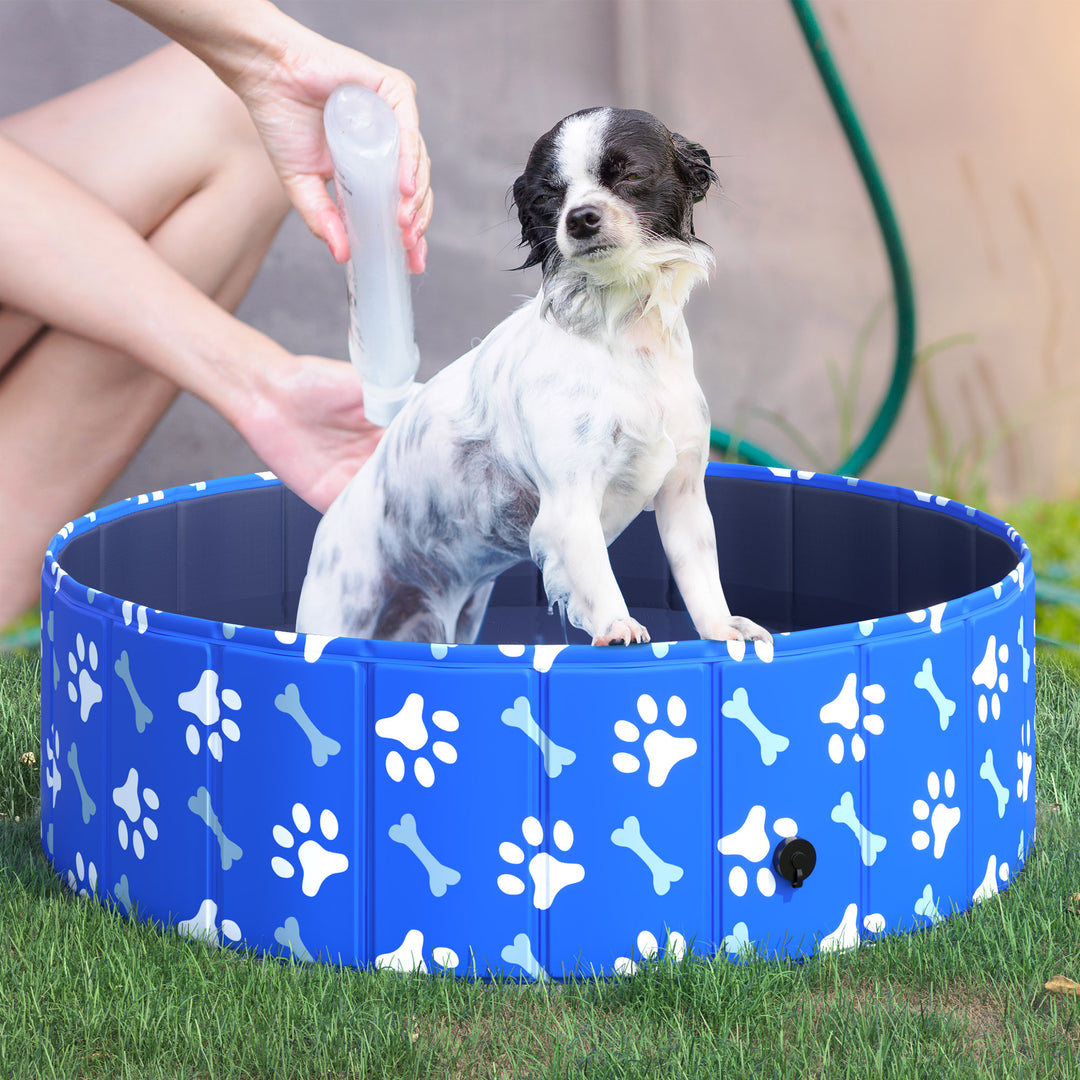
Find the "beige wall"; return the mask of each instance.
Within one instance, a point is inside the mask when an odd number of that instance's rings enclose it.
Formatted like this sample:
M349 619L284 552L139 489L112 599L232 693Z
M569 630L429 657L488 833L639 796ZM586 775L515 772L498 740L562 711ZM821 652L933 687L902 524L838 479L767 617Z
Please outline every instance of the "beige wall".
M691 301L699 371L719 427L734 428L797 465L808 463L787 437L752 411L775 410L836 465L838 423L826 368L829 357L846 369L861 328L890 289L870 208L785 0L293 0L280 5L318 29L407 69L417 80L437 195L429 272L414 290L419 340L428 373L462 352L538 283L534 276L506 273L518 258L504 197L534 138L568 111L606 102L651 108L673 128L709 147L725 187L699 213L697 232L714 245L718 263L712 286ZM1080 282L1080 5L1074 0L818 0L817 12L884 172L908 246L919 303L920 346L960 334L974 336L929 364L950 444L995 451L965 479L965 493L997 507L1025 494L1075 490L1080 377L1077 287ZM116 66L151 48L158 38L105 0L5 0L0 5L0 110L10 111ZM340 272L294 219L288 222L240 313L297 351L343 355L345 317ZM198 404L182 400L112 495L253 468L252 455ZM947 482L931 461L935 432L916 387L871 477L923 488ZM860 432L884 387L891 361L891 329L887 316L870 342L861 397Z

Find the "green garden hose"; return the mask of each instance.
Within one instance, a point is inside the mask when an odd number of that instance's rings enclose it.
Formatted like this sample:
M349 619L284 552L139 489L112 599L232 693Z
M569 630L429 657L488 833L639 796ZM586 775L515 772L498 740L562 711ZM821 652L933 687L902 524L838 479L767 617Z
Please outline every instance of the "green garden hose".
M865 436L833 471L845 475L859 475L869 464L881 448L898 417L914 367L916 318L913 286L898 223L867 140L833 61L809 0L790 0L792 9L844 133L869 196L886 251L893 283L896 335L893 371L888 390ZM712 446L724 452L731 450L750 463L774 467L789 467L766 451L747 441L735 438L729 433L714 429L711 435Z

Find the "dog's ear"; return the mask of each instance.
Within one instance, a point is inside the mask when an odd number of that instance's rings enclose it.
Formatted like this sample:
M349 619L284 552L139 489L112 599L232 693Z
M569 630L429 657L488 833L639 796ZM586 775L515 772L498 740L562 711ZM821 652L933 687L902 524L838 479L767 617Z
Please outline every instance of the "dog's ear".
M518 270L530 268L543 262L543 250L551 245L543 242L542 231L539 227L531 208L532 199L529 190L529 181L526 173L516 178L510 193L510 203L517 213L521 229L520 246L528 249L527 259L519 266L514 268Z
M693 200L696 203L704 199L711 185L719 183L718 176L711 166L711 158L707 150L699 144L691 142L681 135L673 133L672 138L678 162L688 176Z

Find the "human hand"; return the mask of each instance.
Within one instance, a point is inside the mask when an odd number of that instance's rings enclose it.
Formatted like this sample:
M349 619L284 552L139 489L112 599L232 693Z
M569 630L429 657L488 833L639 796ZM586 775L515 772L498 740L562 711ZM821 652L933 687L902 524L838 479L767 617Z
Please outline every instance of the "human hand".
M263 370L254 403L235 419L236 426L250 446L289 488L320 512L324 512L374 451L385 429L371 424L364 415L361 378L351 364L315 356L300 356Z
M399 190L398 221L411 272L422 273L426 262L426 242L423 235L431 219L433 199L430 187L430 164L419 126L415 83L407 74L294 24L295 29L285 41L277 43L269 54L253 63L231 83L246 104L289 197L314 235L325 241L339 264L349 258L349 246L341 217L325 186L334 172L323 129L322 111L329 94L342 83L357 82L378 93L392 107L399 124Z
M289 197L314 235L326 242L338 263L348 260L349 246L341 218L325 187L333 172L322 124L322 106L340 84L356 82L378 93L392 107L399 123L400 200L398 220L411 271L422 273L427 258L423 235L431 218L430 164L420 131L414 81L403 72L317 34L264 0L187 0L183 5L167 0L113 0L172 37L206 62L244 100Z

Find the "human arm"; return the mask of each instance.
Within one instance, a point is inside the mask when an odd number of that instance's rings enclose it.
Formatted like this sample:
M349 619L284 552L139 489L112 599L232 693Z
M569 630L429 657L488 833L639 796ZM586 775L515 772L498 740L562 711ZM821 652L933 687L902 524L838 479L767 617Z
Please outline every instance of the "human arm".
M312 32L265 0L193 0L180 4L166 0L113 0L157 28L201 58L244 101L291 200L314 235L326 242L337 262L348 259L348 242L337 210L325 187L333 171L322 128L322 108L329 94L341 83L357 82L379 93L392 107L399 123L400 157L398 222L412 272L423 272L427 246L423 237L432 213L428 157L419 128L415 84L407 74Z
M374 447L381 432L363 419L360 379L350 365L318 357L294 357L264 335L232 317L161 259L140 235L107 206L52 167L0 135L0 308L20 310L42 323L123 352L206 401L228 420L287 485L319 509L325 509Z

